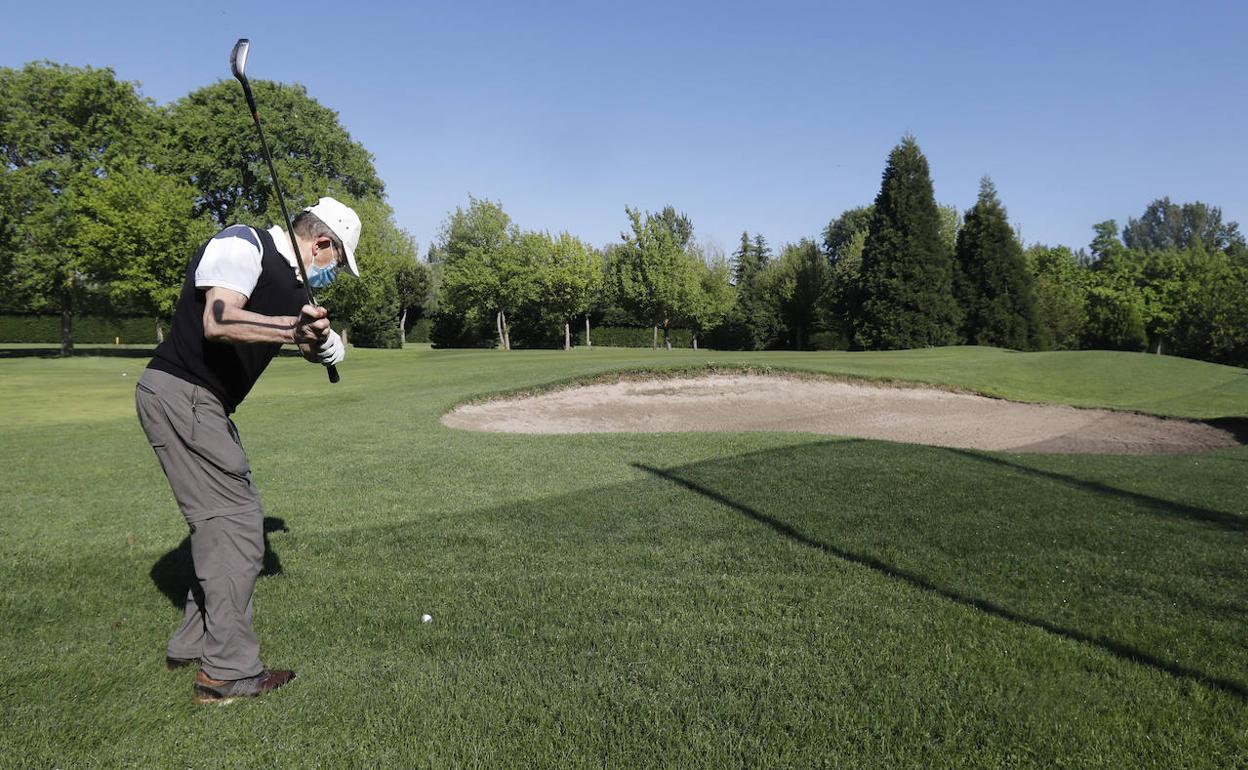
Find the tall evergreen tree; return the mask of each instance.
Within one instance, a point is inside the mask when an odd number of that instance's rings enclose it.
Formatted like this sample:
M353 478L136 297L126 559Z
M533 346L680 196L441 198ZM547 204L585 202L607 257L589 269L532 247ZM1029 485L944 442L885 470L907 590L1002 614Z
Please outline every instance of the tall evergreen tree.
M679 249L684 250L693 243L693 224L686 214L677 212L673 206L667 204L658 215L662 222L664 227L671 235L673 241Z
M747 282L750 277L762 266L755 250L748 231L743 231L738 249L733 254L733 283L739 286Z
M762 234L756 234L753 243L754 258L759 266L765 266L771 261L772 252L770 247Z
M981 180L977 203L967 212L964 223L957 236L955 251L959 269L955 281L955 294L965 313L963 328L964 339L974 344L1020 349L1032 347L1038 328L1033 292L1022 249L1011 227L994 185L987 176Z
M778 340L781 322L773 303L769 301L769 276L770 250L762 234L752 237L746 230L741 236L738 248L733 254L733 283L736 288L736 300L714 336L714 344L720 347L736 349L759 349L770 346Z
M855 342L864 348L893 349L952 344L956 341L962 313L953 294L954 258L941 236L941 216L934 198L928 164L914 138L909 135L890 153L863 252L861 292L855 319Z

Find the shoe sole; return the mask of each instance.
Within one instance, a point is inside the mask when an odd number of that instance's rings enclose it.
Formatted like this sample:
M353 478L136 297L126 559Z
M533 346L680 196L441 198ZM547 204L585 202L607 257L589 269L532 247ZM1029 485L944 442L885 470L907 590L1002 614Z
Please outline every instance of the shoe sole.
M193 705L227 705L244 698L254 698L269 694L287 684L295 678L292 672L291 677L281 684L254 694L227 696L220 696L208 691L201 690L197 684L192 698Z
M240 699L239 696L235 696L222 698L196 693L191 700L194 705L209 705L226 706L231 704Z

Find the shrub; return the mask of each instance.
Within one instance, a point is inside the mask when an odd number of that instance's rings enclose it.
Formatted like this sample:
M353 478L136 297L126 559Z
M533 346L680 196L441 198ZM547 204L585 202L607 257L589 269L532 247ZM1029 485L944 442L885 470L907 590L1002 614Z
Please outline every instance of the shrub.
M75 316L73 320L72 335L75 344L114 344L118 337L122 344L156 344L156 319L149 317L125 317ZM60 315L2 314L0 318L0 343L39 343L60 344Z
M632 327L604 326L591 329L591 340L594 346L645 348L651 347L654 333L652 327ZM692 347L692 332L687 329L672 328L669 333L669 338L673 347ZM575 344L582 347L585 343L583 327L575 336ZM658 337L660 348L663 344L663 330L660 328Z
M850 350L850 341L849 337L845 332L839 331L820 331L812 334L809 341L811 349L818 351L835 350Z
M435 348L455 347L464 348L487 348L496 346L495 336L487 336L483 333L485 328L484 324L467 323L464 317L459 314L439 311L430 318L429 340Z
M349 327L351 344L357 347L376 348L400 348L402 344L402 333L396 316L389 312L389 308L364 308L359 310L352 316Z
M416 343L429 343L432 326L432 321L428 318L421 318L411 325L407 333L406 338L407 342Z
M1094 287L1088 293L1087 320L1083 336L1083 348L1096 349L1134 351L1143 351L1147 349L1148 340L1142 315L1137 303L1124 293L1105 287Z

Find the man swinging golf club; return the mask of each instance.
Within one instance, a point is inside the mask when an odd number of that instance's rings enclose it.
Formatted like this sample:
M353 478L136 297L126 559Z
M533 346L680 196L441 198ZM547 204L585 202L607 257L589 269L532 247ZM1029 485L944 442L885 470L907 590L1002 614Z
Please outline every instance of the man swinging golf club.
M339 270L358 275L355 253L360 234L360 219L354 210L332 198L324 198L295 217L289 235L276 226L266 230L234 225L215 235L191 258L168 337L160 344L135 389L138 417L188 524L195 578L189 592L183 621L168 643L165 665L171 670L200 663L193 692L196 703L225 703L239 697L262 695L293 679L293 671L266 669L260 659L258 641L252 629L252 596L264 554L263 513L246 454L230 417L284 343L297 344L308 360L331 368L342 361L346 351L341 337L332 330L324 308L306 302L311 293L300 277L305 273L312 289L328 286Z

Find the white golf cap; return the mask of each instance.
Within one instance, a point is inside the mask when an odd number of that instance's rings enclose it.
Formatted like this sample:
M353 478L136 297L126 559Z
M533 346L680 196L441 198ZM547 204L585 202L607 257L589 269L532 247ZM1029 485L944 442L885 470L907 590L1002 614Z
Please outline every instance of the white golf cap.
M347 270L353 276L360 276L355 257L355 250L358 245L361 231L361 220L354 210L332 197L321 197L317 204L305 209L326 224L335 234L344 246L348 265Z

